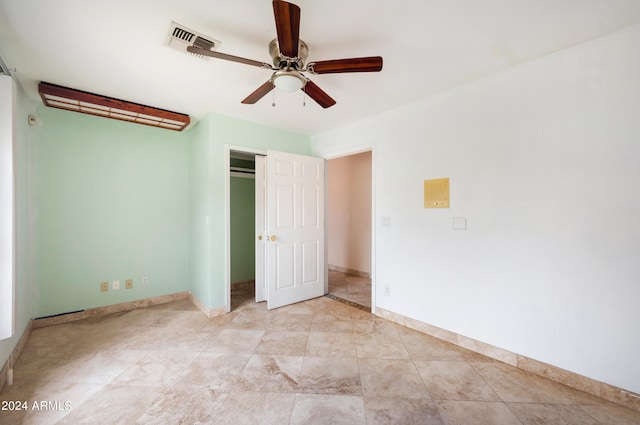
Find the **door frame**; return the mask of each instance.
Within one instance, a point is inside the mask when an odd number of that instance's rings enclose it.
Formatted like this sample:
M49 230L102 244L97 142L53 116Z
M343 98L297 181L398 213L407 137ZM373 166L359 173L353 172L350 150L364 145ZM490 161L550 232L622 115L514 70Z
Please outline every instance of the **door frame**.
M375 207L376 185L376 151L375 142L364 144L323 152L315 152L327 161L324 166L328 167L328 160L354 155L365 152L371 152L371 254L371 313L376 315L376 222L376 211ZM325 221L328 216L328 202L327 198L328 176L328 171L325 174ZM325 267L327 267L325 292L328 293L328 244L325 244ZM327 240L328 234L328 224L325 227L325 240Z
M231 232L230 217L231 191L230 186L231 178L230 167L231 151L234 151L257 155L266 155L267 151L265 150L250 148L249 147L225 144L224 160L226 165L224 171L225 211L225 292L225 310L228 314L231 310Z

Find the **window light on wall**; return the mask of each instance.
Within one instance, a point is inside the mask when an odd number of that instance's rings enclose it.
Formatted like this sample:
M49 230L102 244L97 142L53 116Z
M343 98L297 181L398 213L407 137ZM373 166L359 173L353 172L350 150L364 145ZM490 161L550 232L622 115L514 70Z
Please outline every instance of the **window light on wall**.
M188 115L169 111L104 96L43 82L38 87L41 98L46 106L115 119L179 131L181 131L189 125L190 119Z
M14 246L15 228L15 213L14 168L13 163L14 147L15 85L11 77L6 75L0 75L0 340L11 337L14 332L15 284L14 279L15 255Z

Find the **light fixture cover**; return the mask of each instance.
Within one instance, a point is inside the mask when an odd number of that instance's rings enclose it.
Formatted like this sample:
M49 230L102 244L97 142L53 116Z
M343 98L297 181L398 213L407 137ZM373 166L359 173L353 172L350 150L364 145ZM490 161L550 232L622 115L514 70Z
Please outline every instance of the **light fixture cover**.
M279 71L274 74L272 80L274 86L284 91L289 92L293 92L301 89L305 85L306 81L303 76L298 73L294 71Z
M126 121L158 127L172 130L181 131L189 125L191 118L187 115L104 96L43 82L38 87L41 98L46 106Z

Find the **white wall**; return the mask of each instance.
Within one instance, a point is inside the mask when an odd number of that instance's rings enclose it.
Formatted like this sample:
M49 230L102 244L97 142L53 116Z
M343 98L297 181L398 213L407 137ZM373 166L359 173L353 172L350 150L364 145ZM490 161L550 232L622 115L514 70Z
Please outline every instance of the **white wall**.
M640 259L640 118L640 25L558 53L425 100L313 137L314 153L327 157L352 145L369 144L375 145L376 299L379 307L632 391L640 392L640 331ZM423 209L422 180L449 176L451 203L450 209ZM452 217L467 217L468 230L452 230ZM390 218L390 226L381 226L382 217ZM383 294L387 285L391 295Z
M371 176L371 152L364 152L358 154L346 156L329 160L327 164L328 174L328 215L327 219L328 227L328 261L330 265L343 267L362 272L371 273L371 191L372 187Z

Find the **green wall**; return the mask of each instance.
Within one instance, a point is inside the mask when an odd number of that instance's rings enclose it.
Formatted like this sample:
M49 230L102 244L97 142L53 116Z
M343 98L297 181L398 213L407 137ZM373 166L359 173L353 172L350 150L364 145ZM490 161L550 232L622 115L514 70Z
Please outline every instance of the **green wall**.
M230 231L231 237L230 241L231 257L231 282L241 282L255 279L255 179L239 177L230 177Z
M42 123L37 140L35 167L35 195L37 202L37 217L35 222L37 309L36 316L44 316L189 290L189 140L187 134L48 108L41 106L37 114ZM103 293L99 292L99 282L121 280L121 290ZM126 291L124 284L128 278L134 279L134 288ZM142 276L149 277L149 286L142 286Z
M210 149L209 134L209 119L203 119L196 123L188 130L190 155L189 180L190 188L190 288L193 296L210 308L211 292L211 260L211 241L209 227L212 197L210 192L212 160Z

